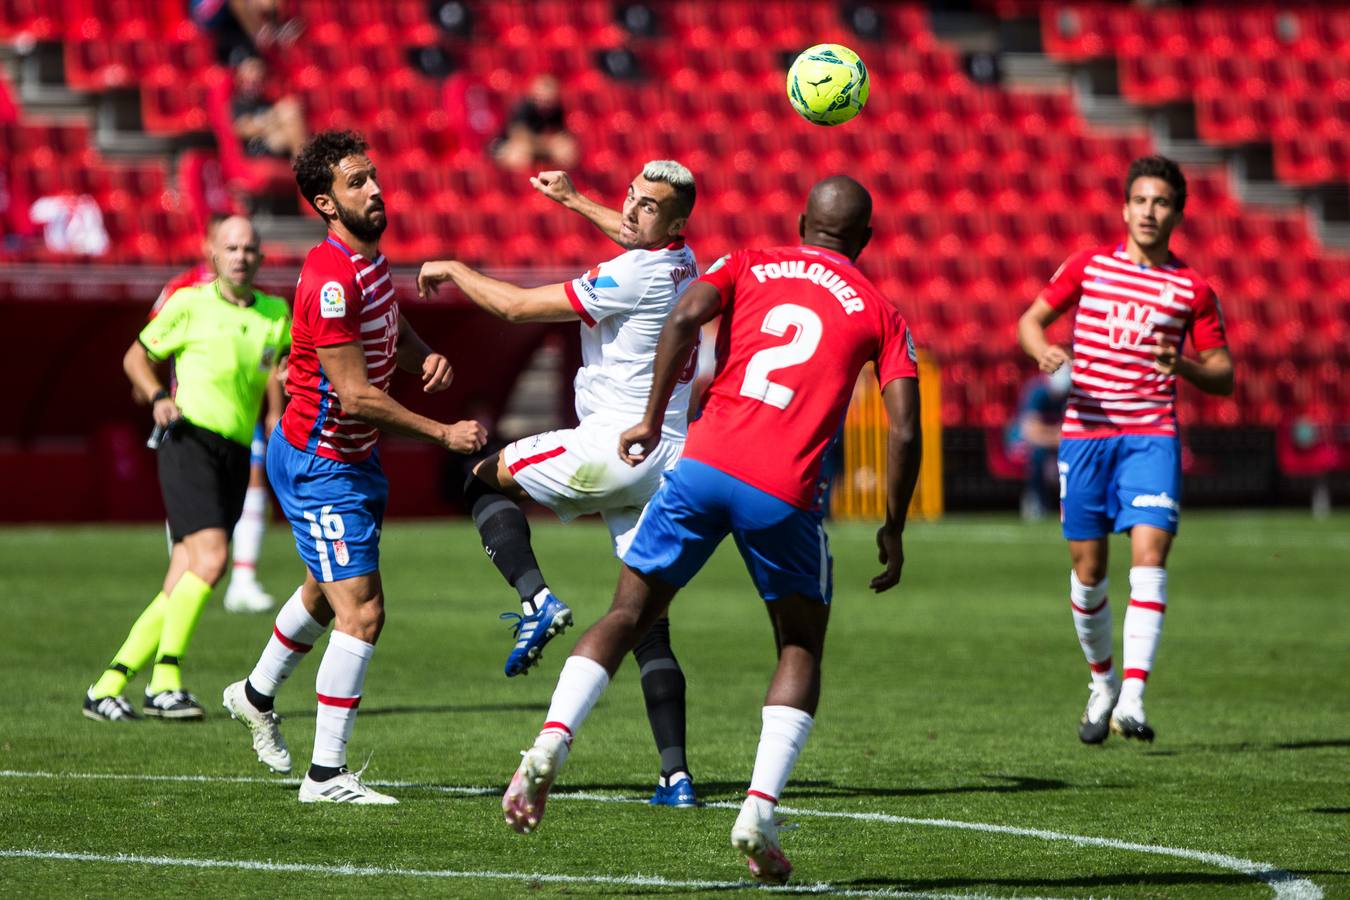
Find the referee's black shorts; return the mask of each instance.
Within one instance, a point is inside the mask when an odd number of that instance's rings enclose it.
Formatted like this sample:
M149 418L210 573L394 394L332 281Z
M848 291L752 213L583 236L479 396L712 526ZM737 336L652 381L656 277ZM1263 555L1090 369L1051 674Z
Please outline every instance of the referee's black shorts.
M209 528L223 528L229 535L242 512L250 474L250 448L180 418L164 438L157 452L159 478L172 541L178 542L188 535Z

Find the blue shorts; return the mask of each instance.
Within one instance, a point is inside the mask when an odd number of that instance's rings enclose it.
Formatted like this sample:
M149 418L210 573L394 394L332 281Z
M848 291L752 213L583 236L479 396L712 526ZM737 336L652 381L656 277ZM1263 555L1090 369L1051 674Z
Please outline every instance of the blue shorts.
M294 448L277 429L267 443L267 476L273 492L292 527L299 555L316 580L327 583L370 573L379 569L379 541L389 488L376 452L360 463L343 463Z
M663 484L644 510L631 545L622 558L626 566L681 588L700 570L728 532L732 534L760 596L768 602L796 593L829 604L832 593L832 562L821 514L805 511L710 466L684 458L666 474Z
M1058 450L1062 527L1067 540L1092 540L1139 525L1150 526L1175 534L1178 529L1181 489L1180 442L1176 437L1133 435L1122 435L1108 438L1062 440Z
M251 453L250 462L251 466L265 465L266 461L266 446L267 442L263 424L260 420L255 425L255 429L250 448Z

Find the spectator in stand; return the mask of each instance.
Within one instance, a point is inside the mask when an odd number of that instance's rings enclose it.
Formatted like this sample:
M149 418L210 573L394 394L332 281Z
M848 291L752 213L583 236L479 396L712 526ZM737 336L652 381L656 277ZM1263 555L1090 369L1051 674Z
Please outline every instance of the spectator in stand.
M1040 520L1058 505L1059 485L1056 453L1071 380L1070 367L1062 366L1051 375L1037 374L1023 387L1017 419L1009 425L1005 437L1008 458L1024 462L1025 480L1020 506L1022 518L1028 521Z
M290 45L304 28L298 19L283 19L280 0L189 0L190 16L200 29L214 38L218 62L234 67L245 58L276 45Z
M269 96L266 65L260 56L247 56L236 67L231 110L235 132L242 144L245 154L252 156L272 156L293 159L308 138L302 110L297 98L287 95L274 100Z
M532 82L528 95L519 101L508 120L505 132L493 148L493 155L499 165L514 172L542 167L548 169L570 169L576 164L579 154L578 144L574 135L566 129L558 80L550 75L540 75Z

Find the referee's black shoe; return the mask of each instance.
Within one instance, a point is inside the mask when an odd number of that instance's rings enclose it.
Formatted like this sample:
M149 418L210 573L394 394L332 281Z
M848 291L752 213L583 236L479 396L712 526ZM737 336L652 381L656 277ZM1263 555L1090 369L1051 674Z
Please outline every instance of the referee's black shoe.
M164 691L154 694L146 692L142 712L145 716L170 720L201 720L204 716L204 709L192 694L184 690Z
M95 721L117 722L138 720L142 717L137 715L131 705L120 695L115 695L99 698L95 698L87 691L84 697L82 709L84 716Z

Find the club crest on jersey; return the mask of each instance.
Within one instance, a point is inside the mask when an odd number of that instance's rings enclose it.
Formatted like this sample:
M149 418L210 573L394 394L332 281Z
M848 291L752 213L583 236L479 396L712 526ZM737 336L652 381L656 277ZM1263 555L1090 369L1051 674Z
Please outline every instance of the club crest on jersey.
M1151 320L1153 310L1150 306L1133 302L1124 303L1114 302L1113 308L1106 321L1111 349L1138 349L1154 331L1154 326Z
M599 289L612 288L618 287L617 281L612 277L608 275L601 275L599 265L589 270L584 277L591 287Z
M328 281L320 288L320 312L322 318L340 318L346 315L346 301L344 289L341 284L335 281Z
M349 549L344 540L339 539L332 542L335 558L337 563L342 566L346 566L350 560Z

